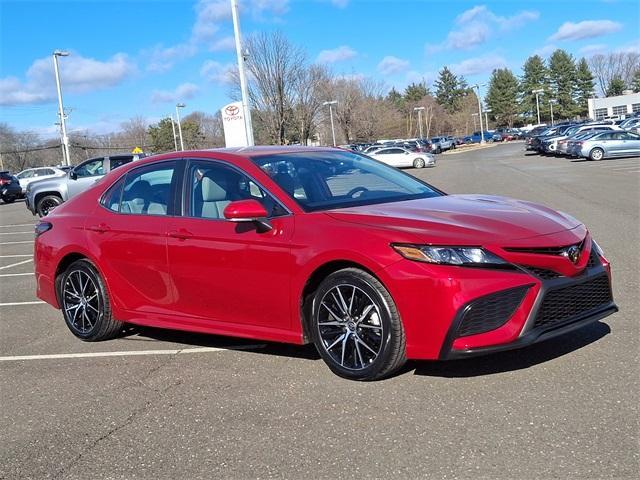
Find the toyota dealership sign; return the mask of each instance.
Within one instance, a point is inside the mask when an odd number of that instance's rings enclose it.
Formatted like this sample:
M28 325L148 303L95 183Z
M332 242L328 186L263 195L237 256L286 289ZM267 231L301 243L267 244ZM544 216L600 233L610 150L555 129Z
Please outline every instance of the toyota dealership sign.
M221 109L225 138L226 147L243 147L248 145L244 116L241 102L234 102L225 106Z

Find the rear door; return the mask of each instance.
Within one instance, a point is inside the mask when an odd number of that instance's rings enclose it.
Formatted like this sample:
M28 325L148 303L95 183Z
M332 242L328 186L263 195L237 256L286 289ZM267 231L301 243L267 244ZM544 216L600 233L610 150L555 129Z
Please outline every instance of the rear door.
M163 161L131 170L105 193L100 204L85 224L86 235L92 252L108 261L102 262L103 272L110 288L110 293L119 307L128 311L156 314L173 314L174 292L168 270L167 253L167 231L169 219L173 212L172 196L180 182L181 172L177 161Z

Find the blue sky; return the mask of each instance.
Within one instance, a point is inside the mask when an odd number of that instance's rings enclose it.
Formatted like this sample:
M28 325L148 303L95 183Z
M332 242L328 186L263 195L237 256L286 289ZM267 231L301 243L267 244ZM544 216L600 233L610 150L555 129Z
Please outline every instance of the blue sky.
M57 109L51 54L54 49L67 49L72 55L60 60L66 109L71 109L67 127L70 131L89 130L99 134L117 130L121 122L138 115L154 121L171 113L177 100L186 103L185 113L196 110L213 113L231 99L226 71L235 63L229 0L35 1L0 0L0 121L47 136L56 134ZM243 35L277 29L306 50L310 61L318 61L330 67L336 74L369 76L399 89L423 78L430 84L444 64L474 83L485 81L493 68L509 66L518 76L524 59L533 54L549 55L554 48L564 48L577 57L612 51L640 51L640 11L637 0L492 1L240 0Z

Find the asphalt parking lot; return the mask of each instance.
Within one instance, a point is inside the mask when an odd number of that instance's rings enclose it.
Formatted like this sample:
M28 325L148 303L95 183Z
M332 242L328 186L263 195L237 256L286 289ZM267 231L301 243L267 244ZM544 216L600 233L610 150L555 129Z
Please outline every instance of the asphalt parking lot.
M133 330L121 338L103 343L81 343L66 329L60 312L35 299L32 256L34 219L21 202L0 206L0 478L356 478L471 478L530 479L637 478L639 463L638 369L640 301L640 157L590 162L525 154L521 142L439 157L437 168L410 171L450 193L493 193L536 201L571 214L585 222L613 264L614 295L621 312L570 335L518 351L461 361L412 363L396 377L376 383L354 383L332 375L311 347L298 347L146 329Z

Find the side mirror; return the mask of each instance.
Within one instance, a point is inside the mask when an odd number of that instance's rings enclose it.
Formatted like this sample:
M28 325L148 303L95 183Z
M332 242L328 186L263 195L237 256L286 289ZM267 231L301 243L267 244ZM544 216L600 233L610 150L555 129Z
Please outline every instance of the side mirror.
M73 180L77 180L77 172L76 174L75 170L70 170L69 173L69 177Z
M234 222L252 222L256 223L261 231L267 231L271 229L271 225L267 220L268 213L262 204L255 200L250 199L248 200L240 200L229 203L225 208L223 214L225 219Z

